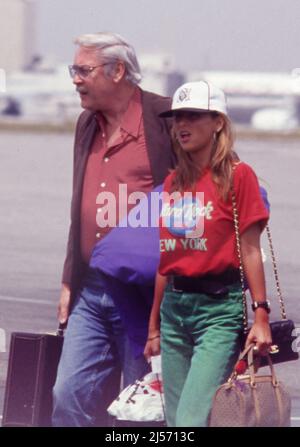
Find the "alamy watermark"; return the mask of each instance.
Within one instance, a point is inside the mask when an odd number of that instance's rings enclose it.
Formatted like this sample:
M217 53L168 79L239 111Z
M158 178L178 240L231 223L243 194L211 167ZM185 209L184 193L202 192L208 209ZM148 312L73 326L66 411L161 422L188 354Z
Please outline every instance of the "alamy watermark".
M96 199L96 203L99 207L97 211L96 220L98 227L102 228L111 227L130 227L134 228L141 227L157 227L160 225L167 228L176 234L184 234L185 237L192 238L200 237L204 231L204 223L205 219L211 219L211 214L213 210L212 201L204 205L204 192L199 192L193 193L187 191L183 193L176 191L171 193L154 191L148 194L138 191L128 194L127 184L119 184L118 193L118 198L114 193L107 191L100 192ZM128 212L129 207L133 208Z
M6 91L6 77L5 70L0 68L0 93L5 93Z

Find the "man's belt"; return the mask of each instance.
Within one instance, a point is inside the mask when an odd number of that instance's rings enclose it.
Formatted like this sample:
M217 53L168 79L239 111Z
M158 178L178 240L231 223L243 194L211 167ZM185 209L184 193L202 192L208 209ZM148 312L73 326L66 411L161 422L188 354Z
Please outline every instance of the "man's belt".
M228 292L228 286L240 281L240 274L238 269L228 269L222 273L214 275L212 274L208 274L203 276L193 277L174 275L171 276L171 285L173 291L183 293L183 292L190 293L203 293L219 295L220 294L224 294Z

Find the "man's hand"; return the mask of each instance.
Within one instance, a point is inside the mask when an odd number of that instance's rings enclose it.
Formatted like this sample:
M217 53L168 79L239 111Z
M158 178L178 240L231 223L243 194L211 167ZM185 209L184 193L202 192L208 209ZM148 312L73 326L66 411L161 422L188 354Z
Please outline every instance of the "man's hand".
M69 314L70 298L71 293L70 291L70 287L66 284L62 284L61 292L60 297L57 316L59 323L63 324L67 322Z

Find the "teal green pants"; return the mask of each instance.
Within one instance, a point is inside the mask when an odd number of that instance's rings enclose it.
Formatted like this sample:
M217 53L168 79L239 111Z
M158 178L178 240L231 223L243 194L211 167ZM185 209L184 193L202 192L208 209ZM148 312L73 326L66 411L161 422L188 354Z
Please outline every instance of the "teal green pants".
M213 395L220 384L227 380L239 355L239 335L242 328L243 309L241 289L240 285L229 286L229 293L218 297L214 295L174 292L169 285L165 292L161 308L161 340L162 370L166 407L167 424L171 427L197 427L206 426L212 402Z

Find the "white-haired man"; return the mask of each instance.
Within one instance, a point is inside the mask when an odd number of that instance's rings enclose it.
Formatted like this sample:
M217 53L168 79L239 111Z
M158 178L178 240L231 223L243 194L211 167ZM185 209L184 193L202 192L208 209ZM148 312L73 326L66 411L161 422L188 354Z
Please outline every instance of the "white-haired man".
M99 203L99 194L106 192L112 193L116 199L116 210L122 209L118 193L120 184L126 184L128 194L139 191L147 193L162 182L175 161L172 151L168 123L157 115L170 107L170 99L144 91L138 87L141 77L134 49L119 35L111 33L97 33L80 36L75 42L77 46L73 65L69 67L71 76L81 99L81 105L85 110L80 116L77 124L74 147L74 170L70 228L66 259L64 266L58 316L60 323L68 322L54 393L53 426L80 426L107 425L107 405L118 395L120 369L123 370L125 386L147 372L147 365L142 355L142 348L139 356L132 357L128 348L126 332L118 306L104 287L100 269L90 268L89 263L94 246L111 230L110 226L101 228L98 224L104 209ZM149 303L145 303L145 316L150 310ZM117 217L117 222L123 217L121 212ZM147 340L141 340L142 347ZM135 321L130 322L134 327Z

